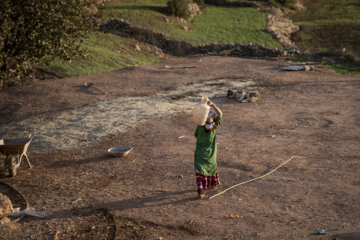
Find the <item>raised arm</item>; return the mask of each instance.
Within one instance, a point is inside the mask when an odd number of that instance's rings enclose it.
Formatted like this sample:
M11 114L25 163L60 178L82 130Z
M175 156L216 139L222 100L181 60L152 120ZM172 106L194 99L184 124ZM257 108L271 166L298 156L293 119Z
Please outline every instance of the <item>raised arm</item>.
M212 108L218 116L222 117L223 113L222 112L212 101L208 100L207 103L211 108L212 106Z

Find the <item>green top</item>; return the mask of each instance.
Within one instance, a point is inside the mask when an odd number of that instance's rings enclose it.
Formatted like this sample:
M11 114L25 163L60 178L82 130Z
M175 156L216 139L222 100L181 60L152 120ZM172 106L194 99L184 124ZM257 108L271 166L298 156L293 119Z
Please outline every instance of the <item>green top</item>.
M217 152L216 133L216 128L220 125L221 119L220 115L214 119L215 124L214 127L209 130L205 130L205 126L197 126L195 133L195 137L197 138L196 147L194 155L195 169L196 172L206 176L213 176L216 174L217 168L216 156Z

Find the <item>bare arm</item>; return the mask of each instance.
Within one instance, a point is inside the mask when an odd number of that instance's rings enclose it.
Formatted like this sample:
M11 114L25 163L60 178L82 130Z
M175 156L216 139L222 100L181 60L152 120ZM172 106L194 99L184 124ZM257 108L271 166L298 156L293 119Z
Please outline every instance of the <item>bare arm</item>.
M211 108L212 106L212 108L218 116L222 117L223 113L222 112L212 101L208 100L207 103Z

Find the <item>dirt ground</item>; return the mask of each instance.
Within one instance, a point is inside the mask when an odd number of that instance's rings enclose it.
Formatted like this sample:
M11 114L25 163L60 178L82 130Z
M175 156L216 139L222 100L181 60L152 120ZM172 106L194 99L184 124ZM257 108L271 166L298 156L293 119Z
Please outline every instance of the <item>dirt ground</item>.
M278 72L277 67L291 64L286 62L210 56L171 59L164 62L82 77L41 81L0 91L0 131L3 137L12 137L33 132L40 126L52 126L61 144L55 149L39 144L42 136L34 134L34 141L28 151L32 169L23 162L16 177L9 178L5 171L1 176L1 181L12 184L21 191L35 210L53 212L52 218L46 219L26 217L18 223L0 228L0 239L360 239L360 76L345 76L328 71L320 67L308 72ZM302 156L307 158L296 158L265 178L242 185L212 199L197 200L193 161L193 152L195 147L194 126L190 121L189 105L206 93L203 86L214 88L207 93L224 113L222 124L218 130L218 166L222 185L220 191L241 182L263 175L293 156ZM134 115L126 128L117 128L131 116L134 109L106 112L106 108L98 109L106 115L101 121L89 120L86 127L99 132L98 125L111 120L115 131L103 127L103 134L89 140L80 138L69 148L64 139L74 137L67 128L76 129L79 125L56 125L64 115L92 106L97 106L128 98L149 102L143 108L152 110L151 115ZM261 94L261 100L254 103L240 103L226 97L226 87L237 87L231 83L252 81ZM134 151L125 158L114 158L105 154L108 148L122 145L134 146ZM104 94L92 88L83 88L84 82L93 82ZM319 236L311 234L323 228L327 234ZM171 105L171 110L161 107L165 102ZM157 102L151 97L164 96ZM0 193L6 189L0 183ZM189 92L176 90L190 88ZM207 197L217 193L209 191ZM90 116L96 113L93 107ZM120 101L119 106L128 104Z

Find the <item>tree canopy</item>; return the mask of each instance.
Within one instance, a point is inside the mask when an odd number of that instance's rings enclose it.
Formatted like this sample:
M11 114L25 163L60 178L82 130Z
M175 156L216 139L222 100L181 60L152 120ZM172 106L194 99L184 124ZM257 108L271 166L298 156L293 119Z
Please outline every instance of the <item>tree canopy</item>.
M93 30L92 18L93 14L89 10L93 3L93 0L2 0L0 7L0 89L3 83L11 79L21 80L27 70L32 68L35 64L42 63L47 63L54 58L59 58L69 60L73 57L84 53L80 45L81 39L89 32Z

